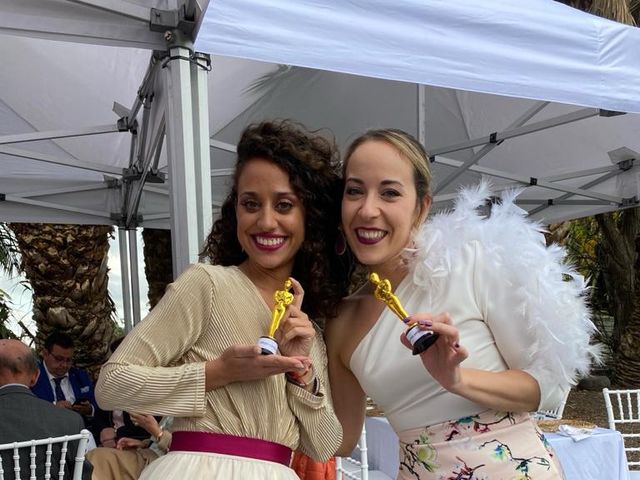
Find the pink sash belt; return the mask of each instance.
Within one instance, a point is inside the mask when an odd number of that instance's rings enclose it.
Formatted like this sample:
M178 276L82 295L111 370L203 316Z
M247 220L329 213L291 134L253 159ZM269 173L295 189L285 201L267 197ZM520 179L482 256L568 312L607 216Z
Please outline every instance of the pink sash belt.
M187 431L172 432L170 451L183 451L215 453L257 459L279 463L288 467L290 463L292 450L284 445L265 440L209 432Z

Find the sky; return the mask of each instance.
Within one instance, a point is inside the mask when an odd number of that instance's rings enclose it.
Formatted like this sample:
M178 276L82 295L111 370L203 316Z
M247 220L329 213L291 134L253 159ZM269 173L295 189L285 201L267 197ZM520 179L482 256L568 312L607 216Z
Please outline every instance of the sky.
M35 324L32 320L32 313L31 291L25 288L21 283L26 279L22 276L15 276L11 277L0 271L0 289L4 290L11 298L12 317L8 326L16 333L20 333L21 329L17 322L22 320L33 333L35 333ZM120 263L119 243L117 237L110 242L108 266L109 266L109 277L108 288L116 307L117 320L120 325L124 326L122 282ZM147 314L148 308L147 293L148 287L144 273L144 263L141 230L138 230L138 267L140 286L140 309L142 319Z

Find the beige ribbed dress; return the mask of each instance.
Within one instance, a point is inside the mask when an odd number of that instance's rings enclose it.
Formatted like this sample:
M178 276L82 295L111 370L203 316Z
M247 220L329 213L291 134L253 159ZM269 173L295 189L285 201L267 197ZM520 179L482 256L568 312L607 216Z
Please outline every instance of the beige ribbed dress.
M326 355L321 336L317 335L310 356L321 383L321 394L316 396L286 381L284 375L276 375L263 380L233 383L205 393L205 362L220 356L227 347L236 344L254 344L268 329L272 314L254 285L237 267L226 267L198 264L192 266L170 285L160 303L126 338L110 359L102 368L96 388L96 397L101 408L174 416L173 431L208 431L268 440L294 449L299 448L317 460L325 460L332 456L341 443L342 429L333 411L326 388ZM171 452L148 467L142 478L197 478L222 478L229 479L252 478L297 478L292 470L275 463L221 455L184 452Z

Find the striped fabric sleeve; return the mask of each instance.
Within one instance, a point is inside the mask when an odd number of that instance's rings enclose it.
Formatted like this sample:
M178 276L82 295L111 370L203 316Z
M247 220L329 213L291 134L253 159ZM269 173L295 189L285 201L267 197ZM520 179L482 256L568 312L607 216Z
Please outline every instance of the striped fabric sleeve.
M101 408L109 410L118 409L156 415L191 416L203 416L205 412L205 362L185 363L174 367L199 338L211 315L213 287L212 279L201 266L195 265L184 272L175 282L170 285L162 299L149 315L128 335L117 350L102 368L96 388L96 396Z

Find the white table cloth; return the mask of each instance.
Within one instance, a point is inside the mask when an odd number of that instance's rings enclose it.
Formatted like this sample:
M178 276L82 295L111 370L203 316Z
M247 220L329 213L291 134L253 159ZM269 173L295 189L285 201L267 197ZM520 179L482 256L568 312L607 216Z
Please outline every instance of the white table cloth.
M592 436L576 442L572 438L554 433L545 432L545 436L552 446L563 468L567 480L577 479L592 480L629 480L629 473L624 448L623 438L619 432L607 429L596 428Z
M616 431L597 427L591 437L576 442L572 438L553 433L544 433L548 440L554 449L565 472L566 480L629 480L629 474L622 436ZM366 417L368 460L371 469L381 470L392 478L396 477L399 465L398 452L398 438L386 419L382 417Z

